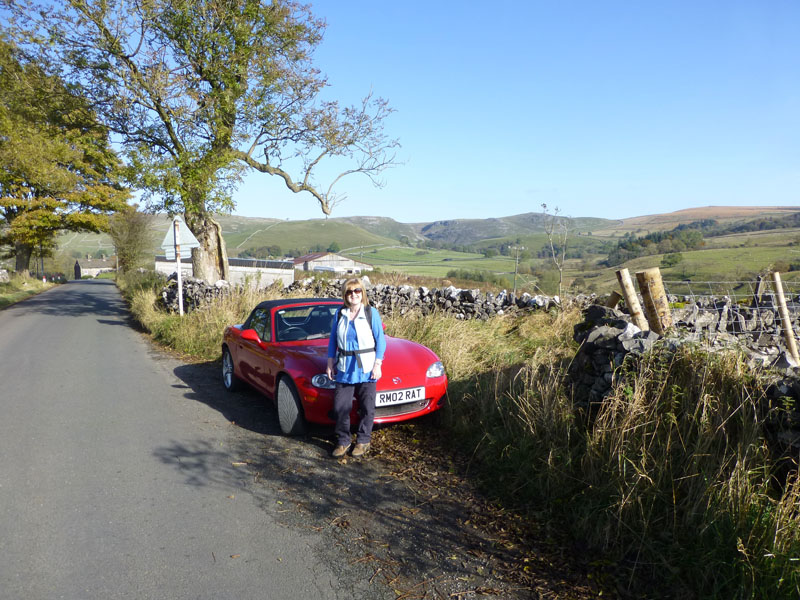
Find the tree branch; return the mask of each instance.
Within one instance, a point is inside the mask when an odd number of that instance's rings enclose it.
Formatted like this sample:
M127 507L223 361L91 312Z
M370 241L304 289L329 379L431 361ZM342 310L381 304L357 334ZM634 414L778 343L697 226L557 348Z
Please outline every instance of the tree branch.
M329 202L326 196L320 193L312 186L305 183L296 183L288 173L282 169L270 165L265 163L260 163L245 152L240 150L233 150L232 155L252 168L260 172L277 176L284 180L286 187L293 192L298 193L305 191L311 194L318 202L322 211L326 215L330 215L332 207Z

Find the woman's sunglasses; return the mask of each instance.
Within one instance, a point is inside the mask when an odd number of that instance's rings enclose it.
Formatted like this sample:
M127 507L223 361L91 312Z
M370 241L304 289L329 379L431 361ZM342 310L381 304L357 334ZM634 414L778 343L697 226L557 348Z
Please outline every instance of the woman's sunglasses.
M355 289L351 289L347 290L346 295L356 294L360 294L362 293L362 289L360 288L353 288Z

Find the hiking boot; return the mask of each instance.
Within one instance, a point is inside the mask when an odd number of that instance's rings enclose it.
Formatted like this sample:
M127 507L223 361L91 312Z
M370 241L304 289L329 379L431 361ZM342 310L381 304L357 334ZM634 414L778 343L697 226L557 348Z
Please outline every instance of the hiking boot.
M345 456L350 446L344 445L339 445L332 451L332 457L337 458L341 458Z
M358 457L362 456L368 452L370 445L369 443L361 444L363 443L357 443L354 448L352 452L352 457Z

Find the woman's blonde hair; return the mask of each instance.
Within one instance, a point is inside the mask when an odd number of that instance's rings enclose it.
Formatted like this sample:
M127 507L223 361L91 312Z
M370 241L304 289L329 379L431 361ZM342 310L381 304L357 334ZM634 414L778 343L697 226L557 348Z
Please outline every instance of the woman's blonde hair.
M360 288L362 290L361 297L362 305L367 306L369 303L367 296L366 289L361 279L359 278L349 278L342 284L342 298L345 304L347 304L347 292L352 289Z

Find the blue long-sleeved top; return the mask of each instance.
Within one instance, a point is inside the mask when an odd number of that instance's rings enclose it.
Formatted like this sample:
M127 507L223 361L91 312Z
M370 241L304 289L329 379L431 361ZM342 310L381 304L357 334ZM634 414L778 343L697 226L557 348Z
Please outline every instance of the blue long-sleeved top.
M332 322L327 357L337 359L337 342L339 318L344 319L347 323L345 338L345 351L359 350L358 341L354 321L349 319L347 313L339 315L342 309L338 309L334 315ZM350 384L376 381L370 377L372 371L364 372L360 366L356 356L345 356L345 370L338 369L338 359L336 373L334 378L337 382ZM381 317L375 308L370 311L372 315L371 329L375 344L375 353L376 359L383 359L385 352L386 344ZM361 312L366 315L366 307L362 307Z

